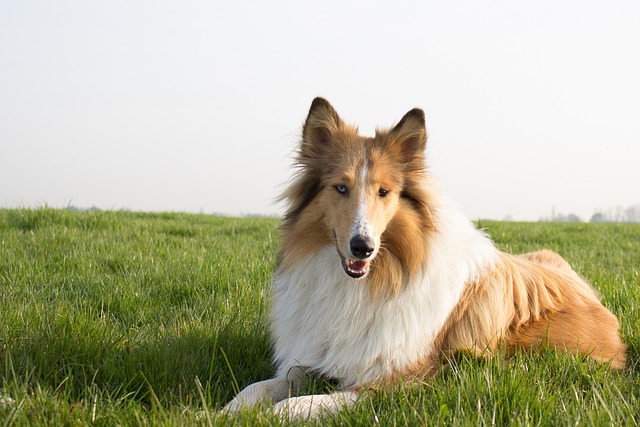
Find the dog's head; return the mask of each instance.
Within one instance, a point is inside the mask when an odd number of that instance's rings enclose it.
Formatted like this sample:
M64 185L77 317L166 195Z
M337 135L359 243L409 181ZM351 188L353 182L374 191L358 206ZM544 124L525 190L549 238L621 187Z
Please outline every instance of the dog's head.
M392 129L383 131L377 130L373 138L361 137L356 129L344 123L332 106L323 98L316 98L313 102L304 125L298 160L301 169L299 185L305 191L305 198L298 209L313 209L321 211L317 217L324 224L315 224L325 228L325 235L335 243L336 256L340 258L345 273L354 278L362 278L368 275L372 263L384 248L393 238L384 234L393 224L397 227L419 215L416 204L420 204L420 197L417 193L424 170L424 152L427 139L424 112L419 109L410 110ZM411 226L405 230L396 230L403 235L410 231ZM401 247L404 243L400 242L395 245ZM406 211L404 215L400 213L402 209Z

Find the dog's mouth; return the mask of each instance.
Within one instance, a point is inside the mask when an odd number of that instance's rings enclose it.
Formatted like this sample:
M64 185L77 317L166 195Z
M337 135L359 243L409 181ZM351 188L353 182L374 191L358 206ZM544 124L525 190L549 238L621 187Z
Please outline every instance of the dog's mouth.
M340 257L342 266L346 274L353 278L357 279L364 277L368 273L370 264L370 260L356 260L345 257L340 250L337 243L337 239L335 239L336 245L336 249ZM334 235L335 238L335 232Z
M342 265L345 271L350 277L355 278L361 278L365 276L368 272L369 268L369 262L361 260L354 260L342 257Z

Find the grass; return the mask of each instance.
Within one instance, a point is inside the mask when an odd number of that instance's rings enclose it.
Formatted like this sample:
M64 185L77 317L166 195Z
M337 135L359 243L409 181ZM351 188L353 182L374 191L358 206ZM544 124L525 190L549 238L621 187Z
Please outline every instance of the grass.
M225 218L199 215L110 212L73 212L43 208L35 210L0 210L0 396L12 397L16 404L0 410L3 425L280 425L282 421L255 410L234 418L216 418L215 412L243 386L272 375L268 327L269 278L276 262L278 246L277 220ZM482 221L479 225L488 230L500 248L514 253L546 247L560 252L601 291L604 303L621 318L623 339L629 344L630 367L619 374L582 358L551 352L533 356L525 353L482 361L460 355L442 373L427 383L404 385L371 393L356 409L316 422L320 425L553 425L557 424L636 425L640 422L640 225L604 224L508 223ZM320 382L310 389L328 387Z

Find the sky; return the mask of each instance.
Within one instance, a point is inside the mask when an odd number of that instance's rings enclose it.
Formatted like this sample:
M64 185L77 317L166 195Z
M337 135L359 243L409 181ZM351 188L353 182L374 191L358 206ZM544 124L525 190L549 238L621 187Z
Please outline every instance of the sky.
M113 1L104 2L7 0L0 2L0 208L41 206L240 214L282 214L283 206L274 202L290 180L292 159L311 100L318 95L328 99L346 122L357 125L365 136L394 124L409 110L418 106L425 111L428 131L427 156L430 170L470 218L537 220L557 212L589 219L596 210L640 204L640 1L616 1L373 1Z

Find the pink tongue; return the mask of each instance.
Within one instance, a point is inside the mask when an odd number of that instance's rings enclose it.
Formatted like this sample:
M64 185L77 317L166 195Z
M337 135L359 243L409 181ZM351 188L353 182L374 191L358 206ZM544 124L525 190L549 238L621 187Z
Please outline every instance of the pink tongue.
M366 265L365 261L349 260L350 268L354 269L355 270L363 270Z

